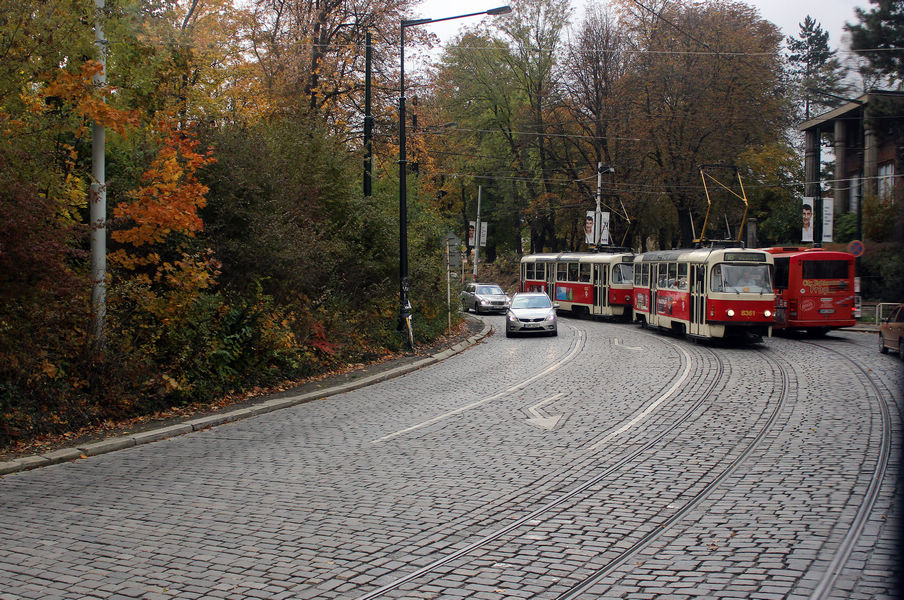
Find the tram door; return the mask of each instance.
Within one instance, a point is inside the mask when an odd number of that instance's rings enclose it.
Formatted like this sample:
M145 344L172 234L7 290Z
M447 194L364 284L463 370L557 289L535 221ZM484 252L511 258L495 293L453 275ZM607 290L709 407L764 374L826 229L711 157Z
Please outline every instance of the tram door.
M706 314L705 297L706 299L705 265L699 264L691 264L689 276L690 284L690 322L689 335L705 335Z
M556 302L556 280L557 262L550 262L545 264L546 272L545 276L546 278L546 292L552 302Z
M598 264L594 263L592 266L592 280L594 283L594 307L593 314L605 314L604 307L608 306L608 265L604 264Z

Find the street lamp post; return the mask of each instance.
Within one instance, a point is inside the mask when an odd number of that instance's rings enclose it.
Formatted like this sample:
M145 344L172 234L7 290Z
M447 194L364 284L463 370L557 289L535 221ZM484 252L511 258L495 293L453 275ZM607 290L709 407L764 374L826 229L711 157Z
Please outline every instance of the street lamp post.
M406 20L401 20L400 35L400 88L399 111L399 178L400 196L399 200L400 216L400 265L399 318L398 329L406 336L409 348L413 350L414 344L413 334L411 326L411 306L408 295L410 284L408 274L407 209L407 182L406 127L404 63L405 29L412 26L482 15L500 15L510 13L512 9L509 5L483 11L436 19L426 18Z

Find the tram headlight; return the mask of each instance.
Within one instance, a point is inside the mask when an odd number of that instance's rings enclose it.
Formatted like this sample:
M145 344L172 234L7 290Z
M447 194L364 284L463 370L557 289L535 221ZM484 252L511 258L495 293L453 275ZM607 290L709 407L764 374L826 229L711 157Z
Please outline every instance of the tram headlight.
M727 316L730 317L734 317L735 315L735 311L732 309L728 309L727 312Z
M764 311L764 316L767 318L772 317L772 311L768 310L768 309Z

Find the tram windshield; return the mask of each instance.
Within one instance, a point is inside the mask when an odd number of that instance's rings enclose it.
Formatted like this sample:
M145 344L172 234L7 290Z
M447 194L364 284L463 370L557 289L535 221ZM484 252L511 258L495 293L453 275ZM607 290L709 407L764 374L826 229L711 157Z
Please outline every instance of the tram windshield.
M770 275L769 266L762 264L732 264L722 263L714 266L712 270L711 283L712 292L745 293L773 293Z
M620 263L613 266L612 273L612 284L625 284L633 282L633 264Z

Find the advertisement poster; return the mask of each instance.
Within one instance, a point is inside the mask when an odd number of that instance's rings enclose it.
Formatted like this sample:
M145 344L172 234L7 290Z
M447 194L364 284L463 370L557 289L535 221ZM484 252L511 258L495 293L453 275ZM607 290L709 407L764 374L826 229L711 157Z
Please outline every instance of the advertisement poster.
M804 197L802 205L802 231L801 238L802 242L813 242L813 214L814 198L810 197Z
M609 245L609 234L610 212L599 212L599 220L598 224L595 211L587 211L583 225L585 238L585 244L591 245ZM598 244L595 240L599 240Z
M475 237L476 221L470 221L468 231L468 247L474 247L475 243ZM480 225L481 232L480 239L480 246L485 248L487 240L487 222L481 222Z
M834 204L831 200L823 201L823 213L822 236L822 242L833 242L833 230L834 208Z

